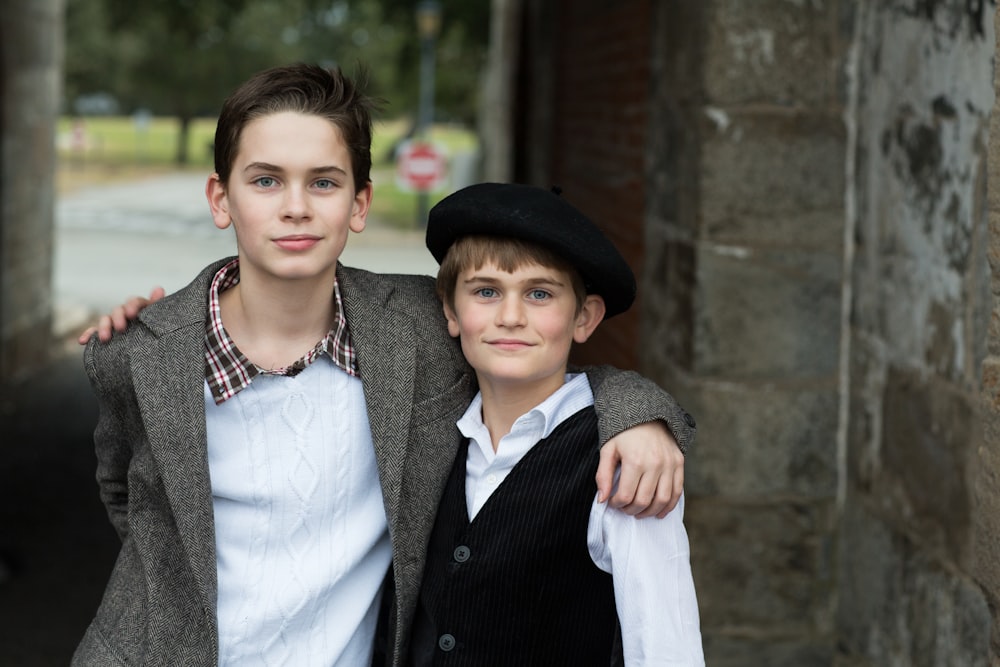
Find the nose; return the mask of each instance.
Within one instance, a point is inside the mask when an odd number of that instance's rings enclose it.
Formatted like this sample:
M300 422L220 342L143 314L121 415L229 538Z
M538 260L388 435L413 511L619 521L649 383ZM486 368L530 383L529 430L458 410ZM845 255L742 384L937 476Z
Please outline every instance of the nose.
M281 215L283 220L291 222L296 222L308 219L310 216L310 211L309 200L304 188L295 185L291 185L285 189L284 199L283 197Z
M498 307L497 312L496 325L503 327L516 327L525 325L525 316L524 305L518 296L509 296L502 299Z

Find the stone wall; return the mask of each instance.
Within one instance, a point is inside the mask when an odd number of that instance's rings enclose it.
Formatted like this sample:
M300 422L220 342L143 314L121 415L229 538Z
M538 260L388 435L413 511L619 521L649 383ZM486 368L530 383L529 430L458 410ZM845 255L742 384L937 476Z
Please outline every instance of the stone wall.
M62 26L63 0L0 0L0 103L2 107L0 114L0 381L5 381L36 368L51 350L53 233L55 156L54 135L61 83Z
M991 268L990 291L992 306L987 341L986 357L982 366L982 388L983 440L979 443L972 461L974 487L973 496L974 570L985 593L992 613L992 626L990 648L991 666L1000 666L1000 302L997 298L1000 294L1000 94L994 98L990 129L988 156L987 253ZM994 91L1000 91L1000 70L994 66ZM1000 39L1000 12L994 18L995 38ZM994 55L994 65L1000 52L1000 41Z
M850 8L842 3L732 0L703 3L662 3L658 13L652 107L650 170L647 176L646 270L642 368L675 392L699 421L698 444L687 465L688 525L708 663L714 666L770 665L829 665L833 659L839 468L837 443L845 174L844 78L839 67L850 47Z
M899 1L860 3L856 19L854 56L850 62L851 101L846 116L852 137L849 156L847 262L851 270L844 323L848 354L845 370L845 509L840 520L838 642L854 665L987 665L988 611L973 573L971 472L975 451L983 445L978 406L981 362L985 354L989 320L986 207L988 123L993 102L992 59L995 49L993 8L966 2L917 3Z
M715 0L700 2L581 2L528 2L545 27L531 26L525 53L549 53L544 61L532 60L533 94L520 97L529 126L544 118L543 129L519 138L515 160L531 166L537 181L558 174L563 185L587 187L582 206L594 215L604 204L643 203L638 259L630 213L611 218L640 275L638 367L675 393L699 421L698 445L687 461L688 526L708 664L714 667L988 665L989 599L1000 602L1000 378L1000 313L990 322L986 205L988 120L993 100L994 2L957 0ZM980 366L992 338L985 368L988 437L982 438ZM641 183L636 183L631 149L644 146ZM646 112L636 107L637 90L647 91ZM982 471L978 506L972 491L977 470ZM620 20L632 10L631 31L619 31ZM645 88L626 76L626 71L648 77Z

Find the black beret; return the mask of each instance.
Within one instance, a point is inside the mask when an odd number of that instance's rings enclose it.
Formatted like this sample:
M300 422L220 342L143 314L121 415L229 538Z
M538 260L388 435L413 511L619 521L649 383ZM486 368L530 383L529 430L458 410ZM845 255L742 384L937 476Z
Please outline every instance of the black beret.
M527 185L500 183L480 183L463 188L441 200L429 212L425 244L440 265L449 247L459 238L471 235L487 235L518 238L545 247L574 266L582 277L588 294L598 294L604 298L607 318L628 310L635 299L636 285L633 273L616 248L594 223L559 195L549 190Z

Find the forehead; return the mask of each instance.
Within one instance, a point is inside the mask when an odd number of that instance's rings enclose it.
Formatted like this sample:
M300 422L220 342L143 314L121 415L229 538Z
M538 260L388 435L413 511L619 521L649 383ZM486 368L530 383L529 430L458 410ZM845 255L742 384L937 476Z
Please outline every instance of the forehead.
M349 153L339 128L328 119L315 115L289 111L265 115L248 121L241 132L236 160L256 161L261 160L271 161L268 155L280 155L289 157L316 158L324 156L328 158L349 159Z

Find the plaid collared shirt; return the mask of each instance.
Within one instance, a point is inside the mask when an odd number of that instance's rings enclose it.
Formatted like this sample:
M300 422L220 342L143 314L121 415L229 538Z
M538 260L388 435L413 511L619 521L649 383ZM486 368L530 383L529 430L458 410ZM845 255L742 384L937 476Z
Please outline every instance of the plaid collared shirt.
M334 324L325 337L309 352L289 366L277 369L263 369L250 362L236 346L223 327L219 297L221 293L240 282L238 258L219 269L213 279L209 293L209 314L205 339L206 379L216 404L221 404L249 385L256 376L262 374L285 376L295 376L325 353L331 358L336 365L352 376L357 376L357 361L344 314L338 283L334 284Z

